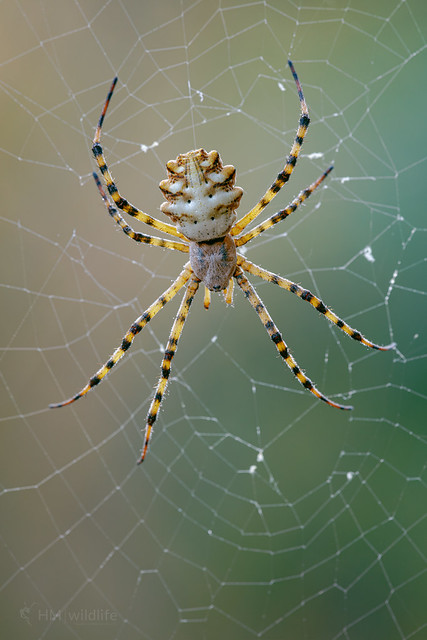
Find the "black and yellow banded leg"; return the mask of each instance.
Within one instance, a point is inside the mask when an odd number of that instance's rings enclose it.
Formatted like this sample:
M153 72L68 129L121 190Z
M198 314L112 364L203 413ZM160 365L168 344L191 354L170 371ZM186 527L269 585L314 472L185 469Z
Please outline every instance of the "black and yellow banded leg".
M244 216L236 223L230 232L233 236L237 235L247 227L265 208L268 204L288 181L292 173L297 161L310 121L307 106L305 101L300 83L292 62L288 59L288 64L290 68L296 84L300 101L301 113L295 139L283 170L279 173L276 179L257 204Z
M330 166L317 180L299 194L285 209L281 210L266 220L255 227L250 231L236 239L235 242L236 246L242 246L257 236L264 231L286 218L298 208L319 186L332 170L334 166Z
M323 301L306 289L287 279L279 276L264 269L239 256L238 263L244 270L263 279L268 282L275 284L288 291L295 294L302 299L310 303L316 310L327 318L330 322L334 324L353 339L373 349L384 351L390 350L395 346L394 343L384 346L377 345L364 337L360 332L352 328L326 306Z
M121 228L128 237L137 242L160 247L177 250L185 253L189 253L189 245L179 242L169 240L147 235L139 232L135 232L126 222L115 207L111 205L107 197L97 174L93 171L93 176L103 201L110 215Z
M197 277L193 275L188 284L187 289L172 327L167 346L164 355L161 368L161 375L152 401L147 415L145 435L144 443L141 455L138 461L138 465L143 462L147 452L153 426L156 420L159 409L167 386L171 368L171 363L176 351L178 342L183 329L184 324L189 312L190 307L198 288L200 281Z
M89 381L87 385L78 393L74 396L62 402L48 405L51 408L59 408L70 404L82 397L102 380L124 355L131 345L135 337L156 314L169 302L188 281L192 273L191 267L188 262L178 277L173 283L131 326L129 330L123 338L121 344L114 352L107 361Z
M143 212L135 207L120 195L109 170L100 143L101 131L105 116L117 82L117 76L113 81L106 99L95 133L93 141L92 151L101 173L105 181L108 191L118 208L139 220L156 229L177 237L184 238L177 230L175 226L162 222Z
M259 297L240 268L237 267L235 273L236 280L251 305L255 310L279 353L289 368L299 381L303 387L307 389L318 398L333 407L344 410L351 410L353 407L338 404L326 397L319 391L308 377L306 377L290 353L288 348L267 310Z

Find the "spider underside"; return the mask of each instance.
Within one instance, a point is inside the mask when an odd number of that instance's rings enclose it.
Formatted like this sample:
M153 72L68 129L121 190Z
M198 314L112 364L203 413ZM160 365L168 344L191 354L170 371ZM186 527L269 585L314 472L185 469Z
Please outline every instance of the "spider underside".
M118 78L114 79L104 105L94 137L92 151L115 207L110 202L96 173L93 174L100 194L109 213L126 235L137 242L189 253L189 260L173 283L137 318L123 338L121 344L81 391L66 401L49 406L53 408L65 406L74 402L99 383L128 350L135 337L152 318L185 286L185 291L179 310L173 324L162 362L161 375L147 415L144 444L138 463L144 462L152 431L167 385L173 357L194 297L201 282L205 285L204 306L209 308L211 291L223 292L227 305L232 303L234 280L242 290L248 301L258 315L280 355L301 384L318 398L333 407L348 411L352 407L339 404L323 395L298 366L266 308L243 272L248 272L295 294L312 305L315 309L352 338L373 349L388 351L394 345L380 346L368 340L333 313L320 299L296 283L266 270L245 259L236 249L287 217L316 190L334 167L329 167L317 180L304 190L286 207L245 233L246 228L264 209L288 181L296 164L310 121L301 86L292 62L288 61L298 92L301 113L295 138L285 166L257 204L238 221L236 212L244 191L235 185L235 168L231 165L224 166L217 151L192 150L166 163L168 178L159 185L166 199L160 210L169 217L173 224L162 222L136 208L120 195L108 168L100 142L102 124ZM175 239L171 240L135 232L125 221L118 209Z

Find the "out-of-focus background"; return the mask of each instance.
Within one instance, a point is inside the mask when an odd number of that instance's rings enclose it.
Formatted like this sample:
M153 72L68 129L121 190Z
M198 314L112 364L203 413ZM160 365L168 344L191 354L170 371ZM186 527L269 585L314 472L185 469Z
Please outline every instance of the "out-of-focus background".
M395 639L425 637L426 550L426 224L425 220L426 6L420 0L365 2L358 0L268 1L9 0L3 16L0 46L2 212L1 216L2 526L1 627L5 638L197 639ZM76 393L112 352L131 323L174 280L186 257L179 253L138 245L127 238L107 215L92 179L91 139L112 77L120 77L104 126L103 146L120 190L131 202L158 217L166 161L192 148L218 149L224 161L237 166L237 183L245 189L241 214L255 204L283 166L300 116L298 98L286 58L293 58L313 120L295 173L263 217L275 213L332 163L336 166L326 183L297 213L247 246L247 258L310 288L348 322L378 344L397 343L393 352L371 352L348 338L297 297L251 278L301 366L327 396L354 406L354 412L334 411L303 390L279 357L252 309L238 290L232 309L216 294L207 312L200 292L194 303L173 365L171 381L143 467L135 465L143 440L144 420L159 373L162 354L179 302L176 298L140 334L124 360L94 392L73 406L51 412L47 405Z

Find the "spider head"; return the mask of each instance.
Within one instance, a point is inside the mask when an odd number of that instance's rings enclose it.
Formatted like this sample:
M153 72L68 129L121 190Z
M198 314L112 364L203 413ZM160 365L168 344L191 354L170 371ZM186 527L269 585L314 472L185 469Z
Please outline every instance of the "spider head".
M242 188L234 186L235 180L235 168L231 165L223 165L217 151L212 151L208 153L203 149L197 149L181 155L167 163L168 178L162 181L159 186L167 201L161 205L161 211L170 217L181 233L191 241L202 242L222 237L228 233L236 220L236 215L235 211L239 205L243 192Z

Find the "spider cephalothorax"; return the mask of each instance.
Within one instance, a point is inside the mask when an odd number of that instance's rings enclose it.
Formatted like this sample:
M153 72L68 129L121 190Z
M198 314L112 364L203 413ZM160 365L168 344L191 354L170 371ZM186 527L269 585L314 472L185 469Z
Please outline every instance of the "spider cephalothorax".
M128 237L138 242L188 253L190 258L177 278L146 310L132 325L108 360L81 391L67 401L49 406L62 407L80 398L100 382L127 351L135 337L154 316L185 286L186 290L172 328L163 358L160 378L146 418L145 440L139 462L144 460L155 420L166 389L172 361L189 309L201 282L205 285L204 307L209 308L211 290L223 292L227 305L232 302L233 282L236 282L259 317L281 357L301 384L314 395L332 407L346 410L352 407L339 404L322 394L298 366L262 301L244 274L248 272L295 294L312 305L315 309L353 339L373 349L389 350L394 345L380 346L368 340L333 313L320 299L294 282L266 270L248 261L237 249L287 217L316 190L331 171L330 167L285 208L243 234L244 230L265 208L287 182L296 164L310 121L302 90L292 62L288 61L297 88L301 109L301 114L294 142L284 167L275 180L256 205L236 223L236 211L243 193L242 188L234 186L236 169L231 165L223 166L218 152L201 149L183 154L167 163L168 178L159 184L167 201L160 208L176 226L164 223L136 208L120 195L107 166L100 143L101 129L117 80L113 81L101 114L92 147L93 153L115 207L110 203L95 172L94 178L108 212ZM117 208L152 227L175 238L171 240L135 232L124 220Z

